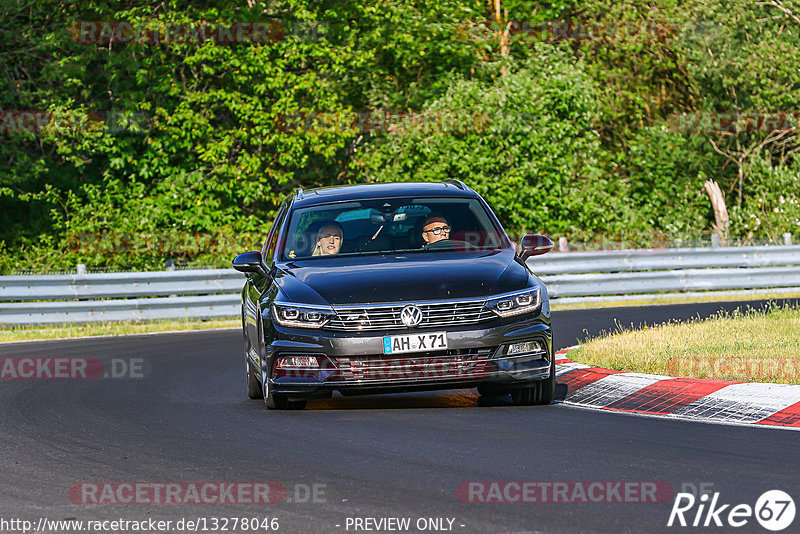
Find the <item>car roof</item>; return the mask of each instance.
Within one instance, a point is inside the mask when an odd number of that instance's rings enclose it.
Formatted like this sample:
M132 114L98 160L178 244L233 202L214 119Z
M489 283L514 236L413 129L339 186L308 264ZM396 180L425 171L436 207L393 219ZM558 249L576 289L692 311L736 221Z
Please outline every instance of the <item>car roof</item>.
M402 197L456 197L477 198L478 194L459 182L446 182L410 183L406 182L354 185L334 187L328 187L305 190L296 190L294 197L294 207L299 208L336 202Z

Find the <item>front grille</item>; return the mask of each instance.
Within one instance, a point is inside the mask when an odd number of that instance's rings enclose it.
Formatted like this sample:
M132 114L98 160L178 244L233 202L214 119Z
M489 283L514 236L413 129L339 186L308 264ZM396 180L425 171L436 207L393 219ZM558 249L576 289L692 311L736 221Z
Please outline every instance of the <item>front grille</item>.
M388 357L380 355L340 357L332 358L335 370L325 383L343 382L350 384L357 384L454 380L472 380L486 377L496 368L490 358L495 348L483 348L481 349L465 349L427 352L410 354L399 357Z
M400 312L407 304L391 304L393 305L356 307L334 307L337 314L326 326L327 329L352 331L361 330L378 330L407 328L401 321ZM485 299L468 301L420 303L416 305L422 310L422 322L416 327L436 327L477 323L497 317L493 312L485 307Z

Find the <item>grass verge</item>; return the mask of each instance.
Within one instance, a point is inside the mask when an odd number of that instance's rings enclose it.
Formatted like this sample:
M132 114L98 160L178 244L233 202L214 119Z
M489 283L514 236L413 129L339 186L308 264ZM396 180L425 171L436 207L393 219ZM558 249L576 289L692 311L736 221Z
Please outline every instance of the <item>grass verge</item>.
M709 291L707 295L665 296L634 298L610 298L606 300L583 300L576 302L560 302L558 298L551 300L551 310L565 310L616 307L698 303L713 302L730 302L741 301L795 299L800 297L800 292L766 292L762 293L750 292L743 292L736 294Z
M141 321L96 323L82 325L68 324L44 325L43 326L0 329L0 342L39 340L69 338L92 336L113 336L148 333L178 331L201 330L217 328L232 328L241 326L241 319L202 320L198 319L181 319L176 320Z
M719 313L711 317L682 323L672 322L636 331L621 327L585 342L580 348L570 352L569 356L573 361L610 369L675 376L754 382L767 382L791 384L800 384L800 307L782 306L772 303L766 309L759 311L749 308L728 313Z

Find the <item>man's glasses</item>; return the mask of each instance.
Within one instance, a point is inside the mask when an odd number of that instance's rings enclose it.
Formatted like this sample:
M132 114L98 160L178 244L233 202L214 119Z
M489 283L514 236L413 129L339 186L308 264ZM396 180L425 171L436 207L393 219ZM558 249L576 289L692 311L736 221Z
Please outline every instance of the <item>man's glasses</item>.
M434 234L432 235L438 236L442 234L442 232L449 233L452 227L448 226L439 226L441 227L437 227L427 230L426 230L422 233L426 233L429 232Z

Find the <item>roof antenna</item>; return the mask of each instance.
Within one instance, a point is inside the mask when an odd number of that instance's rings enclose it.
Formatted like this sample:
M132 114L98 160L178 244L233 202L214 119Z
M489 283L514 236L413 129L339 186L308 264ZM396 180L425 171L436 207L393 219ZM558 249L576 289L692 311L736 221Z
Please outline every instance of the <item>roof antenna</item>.
M448 179L443 181L443 183L454 185L460 189L464 190L468 190L468 188L465 183L461 181L456 179Z

